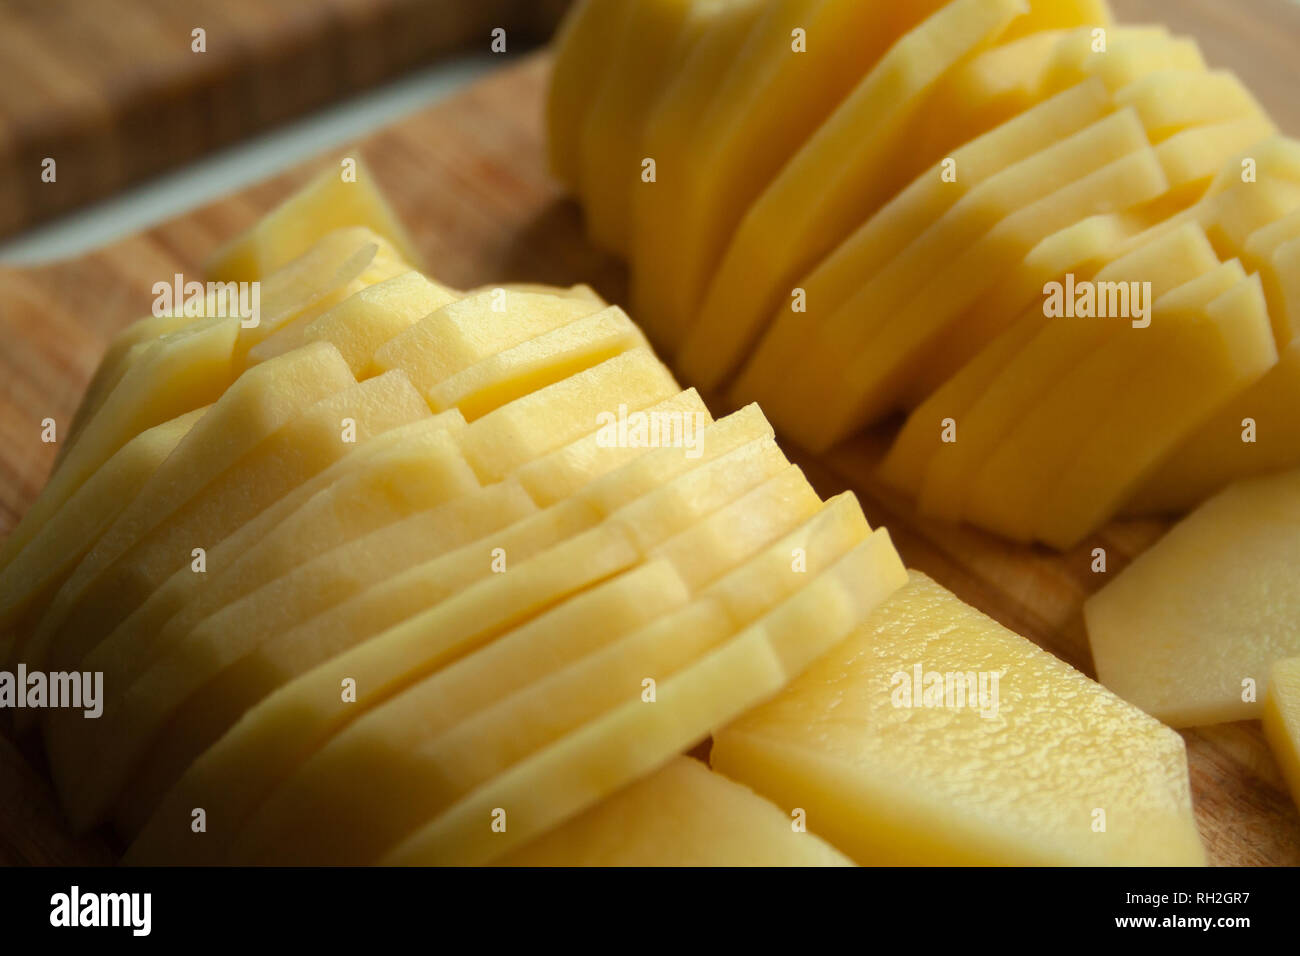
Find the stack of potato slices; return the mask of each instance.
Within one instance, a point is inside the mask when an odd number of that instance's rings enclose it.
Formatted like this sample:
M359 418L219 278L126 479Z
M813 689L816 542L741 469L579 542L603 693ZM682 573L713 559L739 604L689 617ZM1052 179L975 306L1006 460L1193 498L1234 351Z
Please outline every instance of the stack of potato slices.
M1071 548L1116 515L1182 512L1235 480L1300 464L1300 342L1300 143L1284 138L1234 74L1208 67L1195 42L1157 26L1115 24L1104 0L933 0L903 4L841 0L642 0L626 4L588 0L578 5L560 39L549 105L551 165L583 202L593 239L629 260L634 310L650 339L689 382L736 405L757 401L782 435L819 451L902 412L908 417L881 475L934 516L970 522L1014 539ZM1245 419L1257 424L1251 441L1241 440Z
M682 755L738 718L752 754L768 723L760 704L781 708L791 680L856 642L883 640L879 663L931 653L915 624L925 616L886 530L871 528L851 493L823 501L775 443L772 427L754 404L715 421L694 390L682 390L628 316L584 287L449 289L411 266L411 244L361 166L353 183L331 168L213 259L214 280L261 283L260 316L217 313L217 290L178 313L148 318L119 334L92 381L46 488L2 546L0 609L6 662L26 673L103 675L99 716L37 703L15 711L19 730L42 734L56 788L76 828L111 823L126 841L128 862L314 864L837 864L886 860L869 841L840 837L863 822L816 800L817 779L735 757L734 782ZM961 671L1025 665L1062 694L1026 707L1021 687L1000 702L1000 724L963 710L972 742L991 730L1015 751L1030 741L1060 756L1060 769L1034 785L953 763L948 770L882 754L901 789L869 810L883 826L916 814L907 789L935 786L935 775L981 798L950 802L947 854L929 850L924 859L998 859L963 837L995 805L1006 828L1056 862L1197 862L1202 856L1191 820L1182 740L1064 665L1046 666L1028 641L999 629L932 584L933 626L991 636L956 643L938 663ZM905 725L938 743L942 728L897 705L874 664L856 676L883 703L855 740ZM1152 838L1102 840L1068 786ZM809 827L786 796L804 786L820 820ZM801 744L815 763L817 720Z
M379 862L417 852L437 862L482 862L507 854L672 758L776 690L851 631L907 576L884 530L872 531L851 494L824 503L784 456L755 406L714 422L693 391L682 391L626 315L585 290L455 292L411 269L405 239L384 206L329 171L216 259L216 278L261 281L261 316L151 317L114 341L43 494L5 543L2 591L9 657L32 672L103 674L102 716L87 720L80 709L18 710L20 728L41 723L53 776L73 823L82 828L109 819L134 843L130 858L155 862ZM775 811L741 788L687 777L662 783L764 816ZM340 213L339 195L362 197Z

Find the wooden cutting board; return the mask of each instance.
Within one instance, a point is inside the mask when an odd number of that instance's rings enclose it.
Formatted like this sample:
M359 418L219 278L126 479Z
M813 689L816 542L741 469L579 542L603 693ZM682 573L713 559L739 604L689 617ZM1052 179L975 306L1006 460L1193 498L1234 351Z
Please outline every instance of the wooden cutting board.
M616 303L624 301L625 277L622 267L585 243L580 213L545 173L541 106L548 63L540 56L487 79L466 92L368 139L359 147L408 223L433 275L464 288L496 281L590 282ZM151 284L177 271L194 272L207 252L280 200L311 171L301 169L73 261L25 270L0 270L0 533L10 528L38 491L54 453L38 439L42 417L67 422L109 334L149 308ZM1085 671L1093 672L1080 610L1083 600L1107 580L1090 572L1090 549L1099 544L1108 550L1112 576L1164 532L1166 525L1156 521L1118 522L1067 555L1012 545L980 532L919 519L906 502L871 480L888 436L875 433L818 458L789 449L823 496L852 487L875 525L888 526L904 558L998 620ZM1255 722L1244 722L1185 732L1197 819L1212 862L1220 864L1300 864L1300 820ZM40 775L16 768L17 751L0 748L0 861L102 860L110 854L103 841L73 843L58 831ZM1175 0L1184 17L1178 28L1219 38L1214 50L1239 44L1239 58L1210 54L1219 64L1244 68L1253 60L1273 57L1274 76L1291 75L1289 93L1297 88L1290 60L1257 38L1253 21L1222 16L1213 0ZM1277 17L1273 28L1300 38L1300 24L1286 0L1257 1L1232 8L1256 7ZM1300 104L1260 91L1287 130L1300 133ZM1153 0L1132 0L1117 7L1153 10ZM30 763L40 764L36 747L24 748Z
M0 63L4 63L4 83L0 85L0 237L234 141L453 52L474 49L488 52L493 27L507 29L507 49L520 49L546 40L569 0L190 0L116 0L110 5L78 0L0 0ZM41 179L45 158L55 159L53 183ZM196 49L194 30L203 30L201 51Z

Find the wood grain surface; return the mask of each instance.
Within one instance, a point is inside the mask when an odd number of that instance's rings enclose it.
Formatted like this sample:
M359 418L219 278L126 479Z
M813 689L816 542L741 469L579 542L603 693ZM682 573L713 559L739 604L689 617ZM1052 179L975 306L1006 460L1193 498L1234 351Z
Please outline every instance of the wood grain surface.
M463 94L377 134L358 146L410 227L433 275L464 288L495 281L590 282L614 302L624 302L625 275L620 265L592 249L584 239L580 212L546 174L541 113L548 62L538 56L488 78ZM253 221L301 182L311 169L301 167L254 188L70 262L0 274L0 534L12 526L43 483L54 449L38 441L42 417L67 421L110 333L149 309L151 283L178 270L190 272L217 243ZM1090 550L1099 542L1108 549L1112 576L1163 533L1167 525L1154 521L1121 522L1067 554L1009 544L982 532L920 519L909 504L870 479L889 437L875 432L818 458L788 448L823 496L854 488L874 525L888 525L903 558L993 617L1088 673L1093 672L1081 615L1082 601L1106 580L1090 572ZM1212 863L1300 865L1300 818L1254 721L1185 731L1197 819ZM101 861L109 851L101 842L75 843L59 832L39 773L16 767L16 750L0 747L0 862ZM1260 89L1284 129L1300 134L1295 65L1245 14L1220 19L1216 1L1173 0L1182 13L1177 28L1205 37L1209 60L1247 72L1249 64L1289 86L1290 98ZM1231 9L1276 18L1274 31L1288 30L1292 49L1300 30L1288 0L1250 0ZM1148 0L1120 0L1115 7L1142 20L1172 5ZM1271 68L1255 62L1274 57Z
M507 44L534 45L549 37L567 0L163 0L0 0L0 57L5 81L0 85L0 235L10 233L352 93L454 51L489 48L490 32L497 25L507 30ZM57 180L49 184L40 178L45 157L56 159ZM206 52L192 51L192 30L204 29Z

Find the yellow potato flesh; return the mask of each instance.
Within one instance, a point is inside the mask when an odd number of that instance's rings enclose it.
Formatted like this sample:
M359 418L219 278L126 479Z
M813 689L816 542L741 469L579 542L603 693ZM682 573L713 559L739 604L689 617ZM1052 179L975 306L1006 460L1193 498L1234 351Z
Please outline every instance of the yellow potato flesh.
M609 71L594 97L582 127L577 186L583 201L588 233L596 244L619 254L628 253L633 190L642 185L642 160L637 133L644 116L652 110L669 77L685 59L692 45L711 24L714 10L726 5L713 0L656 0L652 2L625 5L619 31L609 55L618 68Z
M48 609L41 630L34 634L29 648L33 662L45 662L50 643L83 592L129 550L186 503L201 488L308 406L355 383L337 350L324 344L289 357L259 374L239 377L197 422L168 459L135 494L134 498L70 577ZM207 545L194 540L182 553L187 555L193 547Z
M1266 737L1297 805L1300 806L1300 658L1291 658L1274 664L1262 720Z
M355 181L345 181L340 166L328 166L310 182L245 233L223 246L205 263L204 272L216 281L258 281L290 262L305 252L326 234L344 227L366 227L389 242L409 264L418 265L420 260L413 243L382 195L368 166L359 159L355 159Z
M748 789L708 770L701 762L681 757L546 835L496 861L499 866L546 867L601 866L845 866L851 863L817 836L793 831L789 816Z
M199 409L144 431L130 440L90 477L20 553L0 573L0 630L13 626L27 612L43 606L126 505L134 489L144 484L206 411ZM26 635L20 631L15 649L20 649ZM26 627L34 626L35 622L28 621Z
M1166 455L1225 403L1257 383L1279 361L1259 276L1251 276L1201 309L1182 314L1168 310L1152 322L1152 335L1136 344L1146 374L1136 375L1125 390L1124 407L1106 419L1078 449L1072 462L1037 505L1035 539L1065 550L1113 517Z
M596 703L640 685L599 672L566 684L564 693L540 693L524 688L568 664L575 664L686 603L693 593L814 512L821 504L797 470L791 467L683 533L690 538L682 548L666 547L642 566L575 598L417 684L352 724L327 744L262 807L232 853L237 860L371 861L438 809L600 710ZM347 827L348 835L327 848L304 838L321 821L355 821L370 819L372 825ZM344 785L359 761L378 763L366 775L372 782L401 780L401 798L394 798L390 785L358 787ZM436 744L445 734L441 757L408 763L400 754ZM382 820L375 819L375 796L386 792Z
M767 7L736 55L724 79L710 91L708 107L700 114L690 154L681 158L691 174L682 191L661 194L658 242L645 252L635 271L634 314L650 331L657 346L672 352L695 311L713 269L744 212L789 159L896 39L942 4L934 0L922 0L904 5L865 4L854 0L795 0ZM803 30L810 44L807 53L793 53L792 30ZM681 174L672 169L659 171L662 178Z
M75 446L61 462L36 499L0 547L0 568L5 567L95 471L129 440L145 430L217 401L233 380L232 350L237 330L237 320L215 318L203 320L160 338L123 376L85 426Z
M689 665L659 680L653 706L636 694L586 725L571 731L472 792L386 854L382 862L393 865L432 864L478 865L494 860L656 768L780 688L861 623L871 610L903 584L907 577L885 532L879 530L788 598ZM500 808L510 821L506 832L492 832L493 813Z
M971 608L923 575L913 572L907 585L881 604L863 624L785 690L715 734L711 764L784 808L804 808L808 827L861 864L1017 865L1084 864L1204 864L1204 855L1191 810L1183 739L1051 655Z
M431 408L438 411L456 408L471 422L504 405L638 347L646 347L647 343L637 326L618 307L610 307L491 356L443 381L425 394Z
M917 154L911 135L912 127L932 118L925 109L925 95L951 69L1002 31L1025 7L1023 0L954 0L899 40L785 165L741 219L703 297L682 357L684 374L693 381L697 365L707 362L733 369L779 303L787 299L801 277L937 157ZM700 333L699 322L715 326L725 318L726 335ZM709 387L718 384L716 374L700 382Z
M745 394L765 399L779 392L779 384L791 364L807 350L809 329L833 315L835 310L862 286L865 278L876 274L973 191L1005 169L1100 121L1109 109L1109 97L1100 81L1082 84L1047 101L957 150L952 157L959 172L955 181L946 182L941 163L921 175L799 283L807 295L807 313L794 313L788 304L771 317L767 332L745 365L731 392L734 400ZM696 371L707 374L701 366Z
M377 348L373 355L373 371L403 369L422 393L428 394L446 380L497 354L600 311L602 305L584 297L563 297L495 288L477 293L451 303L424 317Z
M710 504L695 491L702 479L689 476L714 461L706 480L713 476L713 500L720 500L744 485L744 473L729 476L739 462L752 458L763 467L750 475L774 474L785 466L771 439L771 429L756 408L749 408L712 424L701 438L699 459L678 448L654 449L596 480L575 497L440 558L424 561L393 543L374 546L374 554L397 553L409 569L274 639L249 660L235 686L247 686L265 695L238 725L192 765L145 828L135 852L137 859L222 859L241 824L281 777L314 750L349 713L326 706L320 714L315 739L302 724L304 715L336 698L337 679L332 668L323 666L343 654L342 669L357 674L346 655L365 661L376 649L367 644L379 633L428 612L468 588L501 590L502 576L492 574L494 549L500 549L509 567L526 563L539 574L564 555L588 553L601 536L588 534L604 517L624 513L623 527L645 529L637 536L648 546L671 529L664 522L684 498L689 510ZM231 824L197 846L186 840L188 812L197 798ZM342 556L338 564L349 569L366 565L367 552ZM430 537L419 532L402 537L428 550ZM637 500L658 490L655 501L636 507ZM489 614L492 598L478 607Z
M1290 472L1234 483L1194 511L1085 603L1085 621L1100 682L1170 726L1182 727L1258 718L1270 667L1277 661L1300 653L1300 638L1294 626L1300 591L1294 569L1300 557L1296 529L1300 521L1300 472Z
M850 297L813 322L776 391L756 396L778 427L784 427L815 445L824 444L851 412L853 382L847 379L847 367L863 354L873 336L888 323L906 332L906 324L894 320L894 315L932 283L942 286L943 263L950 263L968 250L993 249L1012 226L997 235L993 231L1012 216L1031 229L1040 220L1056 219L1073 205L1082 212L1056 227L1061 228L1102 209L1089 208L1090 195L1079 196L1069 206L1050 197L1074 185L1099 199L1108 193L1098 178L1107 179L1114 163L1142 164L1147 149L1145 134L1133 113L1115 113L999 171L967 193L869 280L860 284ZM1138 187L1152 177L1133 167L1130 178ZM868 353L886 362L895 356L890 351L871 348ZM953 293L964 287L953 282Z
M1167 293L1152 286L1153 301L1147 303L1152 328L1136 327L1128 316L1087 319L1054 319L1058 322L1082 322L1110 327L1097 348L1076 359L1015 424L973 477L963 513L970 522L1024 542L1034 538L1036 517L1072 465L1076 450L1102 429L1112 416L1123 416L1129 395L1146 358L1146 344L1164 339L1164 331L1149 334L1157 323L1182 328L1178 313L1202 307L1243 277L1238 262L1214 269ZM1199 339L1194 333L1181 340L1176 331L1168 340L1172 348L1187 347ZM1226 394L1221 384L1206 382L1207 392L1219 387L1218 398ZM1070 532L1058 532L1057 540L1074 543ZM1170 413L1159 401L1153 414ZM1206 406L1191 403L1204 415ZM1133 433L1127 427L1120 433L1127 437Z
M422 445L413 438L368 473L344 479L282 523L255 551L242 557L239 575L220 575L202 593L203 600L186 606L155 635L134 633L153 646L153 650L122 648L124 633L115 633L110 654L103 645L87 657L87 668L104 671L106 689L103 714L92 727L82 727L56 712L46 722L46 740L52 764L83 767L88 779L107 772L116 775L119 788L175 708L223 665L245 653L252 644L287 630L320 609L349 596L348 581L326 573L309 559L414 512L432 509L479 487L446 433ZM440 545L452 539L443 534Z
M381 470L408 443L417 454L422 445L438 444L437 434L465 427L458 415L448 414L435 417L421 417L358 443L358 447L264 510L208 551L209 575L200 579L187 567L179 569L107 637L84 660L85 666L114 675L142 670L166 637L188 628L208 614L274 578L305 555L313 554L333 526L328 522L317 528L308 527L331 508L340 490L357 486L358 479Z
M918 500L922 512L952 519L966 515L972 481L1023 416L1029 414L1047 391L1078 362L1101 346L1116 329L1117 323L1098 320L1047 320L1040 304L1004 335L1012 338L1026 334L1025 324L1038 330L982 391L976 382L958 383L936 395L932 405L921 407L912 415L933 443ZM1161 294L1215 268L1219 263L1202 229L1189 224L1156 239L1110 264L1095 276L1095 283L1151 281L1153 294ZM956 421L957 441L942 443L939 431L926 429L926 420L936 415ZM957 378L979 378L988 373L987 363L969 365Z

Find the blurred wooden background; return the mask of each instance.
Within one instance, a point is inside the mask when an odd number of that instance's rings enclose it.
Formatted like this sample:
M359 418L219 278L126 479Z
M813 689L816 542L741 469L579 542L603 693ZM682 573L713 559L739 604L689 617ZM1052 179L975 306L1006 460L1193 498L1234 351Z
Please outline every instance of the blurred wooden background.
M505 28L509 50L522 50L546 41L570 0L0 0L0 222L0 237L78 206L449 54L489 50L491 30ZM45 157L56 159L56 183L40 180ZM204 29L205 53L193 51L193 30Z

